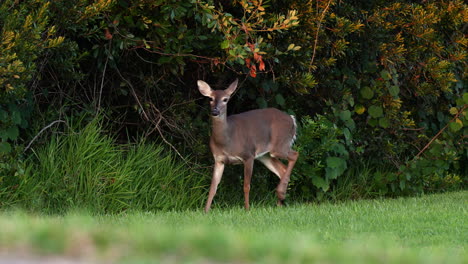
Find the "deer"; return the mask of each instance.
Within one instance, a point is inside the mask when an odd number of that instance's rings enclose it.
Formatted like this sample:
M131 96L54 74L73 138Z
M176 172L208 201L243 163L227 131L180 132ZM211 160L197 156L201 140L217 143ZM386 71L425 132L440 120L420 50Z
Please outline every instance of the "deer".
M283 206L285 200L287 188L292 170L300 153L293 150L292 146L296 138L296 124L295 117L287 114L275 108L256 109L241 113L227 116L227 105L231 97L237 88L238 78L224 90L214 90L205 82L201 80L197 81L199 92L210 99L211 125L211 135L209 144L214 160L214 167L207 201L204 209L205 213L209 212L226 164L244 164L244 180L243 185L245 210L250 211L249 198L251 178L253 172L254 160L258 160L263 164L280 179L276 192L278 200L276 205ZM280 159L288 161L287 166Z

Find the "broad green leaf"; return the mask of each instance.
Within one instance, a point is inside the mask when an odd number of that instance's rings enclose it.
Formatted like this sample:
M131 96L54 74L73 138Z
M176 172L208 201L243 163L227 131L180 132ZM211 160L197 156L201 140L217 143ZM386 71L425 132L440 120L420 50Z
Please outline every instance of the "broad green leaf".
M345 156L349 155L348 154L348 152L343 144L339 143L337 143L333 145L332 149L335 153Z
M24 129L25 129L29 127L29 123L28 122L25 118L22 118L20 123L19 126Z
M328 167L333 168L337 168L346 167L346 162L343 158L337 157L329 157L326 159L326 163Z
M391 79L391 74L386 70L382 70L380 73L380 75L383 79L387 81Z
M345 126L349 128L350 130L354 130L356 126L354 121L353 119L349 119L345 121Z
M394 85L391 86L387 89L389 89L389 93L393 96L395 97L398 96L399 92L400 92L400 88L398 86Z
M463 100L465 104L468 104L468 93L464 93L463 96Z
M7 153L11 152L11 145L7 142L0 142L0 153L4 154Z
M16 140L18 138L19 132L18 127L14 125L9 127L5 130L5 132L7 137L12 140Z
M400 188L400 190L404 190L405 189L405 185L406 181L404 180L400 180L399 186Z
M458 109L455 107L451 107L449 111L450 114L455 115L458 113Z
M328 180L329 179L335 179L342 175L346 168L329 168L329 167L325 169L326 175Z
M272 81L268 80L264 81L261 84L262 89L267 92L271 90L271 85Z
M376 65L375 61L368 61L364 63L364 71L370 73L375 73L377 70L378 69Z
M435 156L441 156L443 149L443 145L439 143L436 140L433 145L432 143L431 149L430 147L429 153L433 154Z
M379 119L379 125L383 128L388 128L390 125L390 121L387 119L389 118L383 117Z
M383 111L382 107L374 105L373 105L369 107L368 111L371 116L372 117L374 118L378 118L382 116L383 115Z
M287 49L288 51L294 48L295 45L294 44L290 44Z
M11 118L14 124L18 125L19 124L22 122L21 115L21 113L17 110L12 112Z
M0 139L4 141L8 140L9 139L8 134L7 134L5 129L0 129Z
M355 106L354 111L359 115L363 114L366 110L366 108L362 105L359 104Z
M411 174L409 173L405 173L405 176L406 180L409 180L407 181L411 180Z
M0 120L5 121L3 120L7 120L8 116L8 112L4 111L5 110L0 110Z
M275 99L276 103L282 106L286 105L285 104L285 100L284 98L281 94L277 94L275 97Z
M348 99L348 102L351 107L353 107L355 104L354 97L350 96Z
M422 170L422 174L424 175L428 175L433 174L437 171L437 168L432 166L422 166L421 164L422 169L420 170Z
M455 101L457 106L461 106L465 104L464 100L462 99L464 98L459 97L461 98L456 98Z
M316 187L321 189L326 192L329 188L329 186L328 182L324 179L320 177L316 176L313 176L312 178L312 182Z
M449 166L450 166L448 162L444 160L438 159L436 159L434 164L436 168L441 169L441 168L445 170L448 170Z
M259 107L260 108L265 108L267 107L267 103L265 99L262 97L258 97L256 100L257 104Z
M451 131L454 132L458 132L463 126L463 124L461 120L457 118L455 121L456 122L450 122L449 126Z
M352 137L352 135L349 129L348 128L344 128L343 131L344 137L345 135L346 143L351 143Z
M374 93L370 87L366 86L364 87L360 90L361 96L365 99L371 99L374 95Z
M445 117L443 113L439 111L437 113L437 119L439 122L443 122L445 119Z
M346 121L350 119L351 117L351 112L348 110L344 110L342 111L341 111L339 115L341 120Z
M377 119L372 118L368 120L368 124L373 127L376 127L378 124L378 119Z
M227 40L223 40L225 41L222 41L220 45L221 49L225 49L229 47L229 41Z

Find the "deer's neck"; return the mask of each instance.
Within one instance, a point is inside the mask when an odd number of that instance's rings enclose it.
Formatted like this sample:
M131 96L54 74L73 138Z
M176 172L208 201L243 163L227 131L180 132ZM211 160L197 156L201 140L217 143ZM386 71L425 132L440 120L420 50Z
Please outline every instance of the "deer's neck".
M227 120L226 116L222 116L224 117L220 117L212 118L212 133L211 135L212 139L216 145L222 146L226 146L228 143L229 137L228 133L229 129Z

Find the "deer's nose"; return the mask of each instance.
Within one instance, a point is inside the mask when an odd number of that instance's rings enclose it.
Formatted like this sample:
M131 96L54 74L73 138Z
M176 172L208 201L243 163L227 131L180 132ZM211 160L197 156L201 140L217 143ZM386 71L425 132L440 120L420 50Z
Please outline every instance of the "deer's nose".
M214 108L213 108L211 112L212 116L218 116L220 113L219 109L216 107Z

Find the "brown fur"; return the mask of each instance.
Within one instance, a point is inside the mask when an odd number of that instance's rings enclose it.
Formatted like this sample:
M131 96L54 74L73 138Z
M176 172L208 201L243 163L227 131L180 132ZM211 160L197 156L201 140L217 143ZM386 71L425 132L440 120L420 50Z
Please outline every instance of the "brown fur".
M239 163L244 163L244 190L245 208L249 210L249 201L250 181L252 173L254 159L259 159L263 163L281 179L277 189L278 205L282 205L284 200L287 187L292 169L299 154L291 148L296 132L296 126L294 118L275 108L253 110L234 115L227 116L226 112L229 99L237 87L237 79L225 90L213 90L204 81L198 81L199 91L211 99L212 125L212 133L210 141L210 147L215 160L215 167L207 203L205 207L205 213L210 210L211 204L224 169L224 164ZM289 161L287 166L277 159L285 159Z

